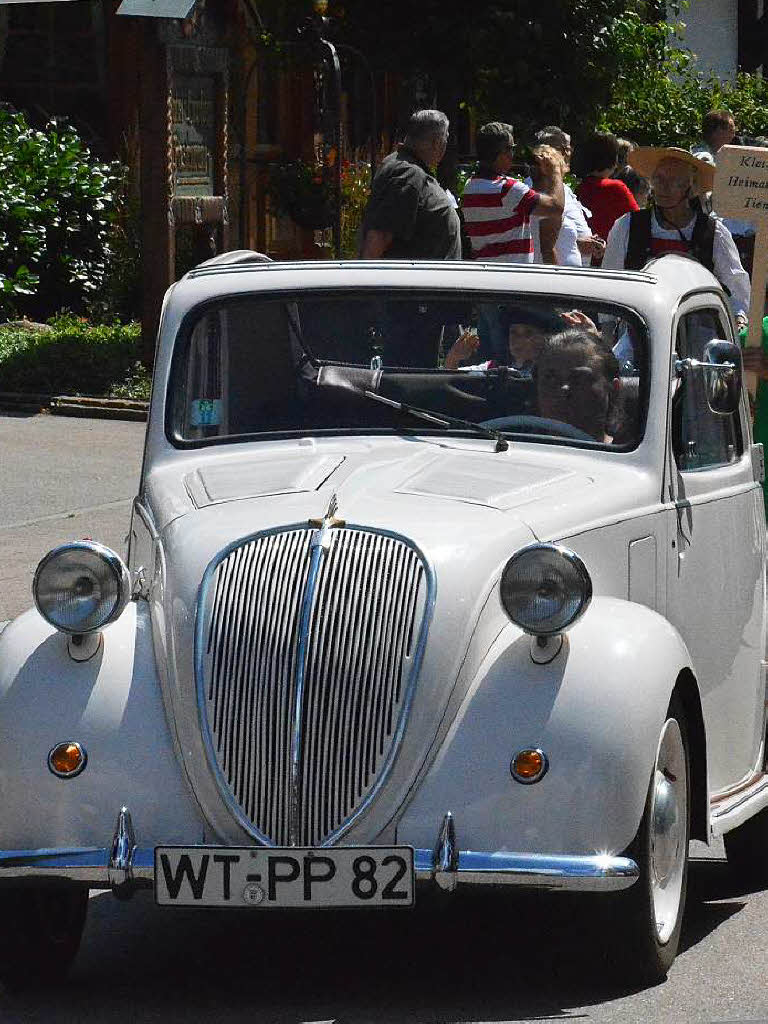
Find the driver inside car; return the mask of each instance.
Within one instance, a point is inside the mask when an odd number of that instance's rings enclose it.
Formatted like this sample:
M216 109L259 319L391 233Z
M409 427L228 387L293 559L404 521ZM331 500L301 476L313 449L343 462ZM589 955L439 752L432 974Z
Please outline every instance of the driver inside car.
M594 332L581 328L571 327L546 340L534 371L536 386L538 416L543 418L568 424L592 438L603 443L612 443L615 429L611 424L616 398L621 387L619 364L611 348Z

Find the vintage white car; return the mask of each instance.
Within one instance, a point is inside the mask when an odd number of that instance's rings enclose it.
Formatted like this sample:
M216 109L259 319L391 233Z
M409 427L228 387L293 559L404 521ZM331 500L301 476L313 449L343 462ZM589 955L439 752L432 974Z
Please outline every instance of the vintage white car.
M63 974L77 951L90 889L111 889L120 899L152 886L158 905L239 908L411 907L427 888L506 886L589 892L612 912L607 942L637 977L662 978L676 955L686 892L688 841L724 835L729 859L758 876L768 874L768 777L764 767L766 607L762 448L751 444L748 405L726 297L710 273L685 257L667 256L638 273L470 264L345 263L276 264L242 251L203 264L170 289L163 308L144 461L125 560L95 542L76 542L48 552L35 572L33 609L5 625L0 636L0 976L11 983Z

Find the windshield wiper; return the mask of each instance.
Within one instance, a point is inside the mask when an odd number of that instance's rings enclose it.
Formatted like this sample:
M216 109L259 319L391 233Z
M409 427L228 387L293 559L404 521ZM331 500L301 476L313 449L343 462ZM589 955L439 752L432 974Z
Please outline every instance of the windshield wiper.
M420 419L446 427L461 427L479 435L496 441L495 452L503 452L509 449L509 442L500 431L460 418L433 412L404 402L391 399L369 390L365 389L358 392L370 399L413 416Z

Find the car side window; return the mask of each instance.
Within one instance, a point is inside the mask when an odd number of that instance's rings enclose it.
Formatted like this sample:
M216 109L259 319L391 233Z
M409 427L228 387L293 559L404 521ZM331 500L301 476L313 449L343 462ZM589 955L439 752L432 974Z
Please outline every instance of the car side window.
M706 373L701 371L692 371L679 380L673 403L673 444L677 466L682 471L697 471L727 465L738 460L744 451L738 412L725 416L713 413L709 408L706 392ZM678 357L703 360L705 347L711 340L728 338L721 312L714 308L694 310L681 318L678 328L676 349Z

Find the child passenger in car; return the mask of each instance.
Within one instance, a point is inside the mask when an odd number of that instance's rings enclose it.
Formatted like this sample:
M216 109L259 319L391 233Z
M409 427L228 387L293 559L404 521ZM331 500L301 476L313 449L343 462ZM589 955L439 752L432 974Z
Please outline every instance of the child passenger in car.
M508 325L508 357L506 364L530 375L545 341L552 332L560 330L563 325L562 319L556 314L542 310L520 308L510 311ZM500 364L493 360L471 365L467 365L478 350L480 340L476 331L468 330L462 333L446 354L444 366L448 370L484 370L491 369Z

